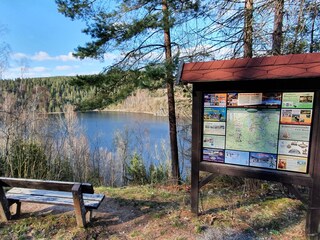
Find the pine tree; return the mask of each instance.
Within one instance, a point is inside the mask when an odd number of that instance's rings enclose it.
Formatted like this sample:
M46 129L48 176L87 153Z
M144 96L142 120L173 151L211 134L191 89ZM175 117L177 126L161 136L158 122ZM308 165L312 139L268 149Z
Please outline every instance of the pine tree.
M124 53L119 60L114 66L126 70L132 69L133 70L141 69L151 65L158 67L162 64L164 67L164 80L166 84L168 98L170 135L172 162L172 174L173 182L178 183L180 178L178 155L177 137L174 92L174 79L175 63L172 49L175 43L171 40L171 31L182 25L195 15L199 9L200 1L189 0L183 1L177 0L145 1L147 0L99 1L75 0L56 0L60 12L72 19L80 19L86 21L87 27L84 32L92 37L93 40L84 46L79 46L76 50L75 56L82 58L88 57L97 58L103 58L104 54L115 49Z

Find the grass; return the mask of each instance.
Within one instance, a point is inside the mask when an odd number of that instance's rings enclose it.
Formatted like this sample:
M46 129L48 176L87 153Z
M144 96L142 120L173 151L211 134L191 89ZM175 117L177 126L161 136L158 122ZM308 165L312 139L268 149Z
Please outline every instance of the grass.
M37 215L33 214L25 214L18 219L4 223L0 223L0 239L81 239L201 239L205 240L216 239L305 239L304 234L306 211L305 207L299 200L288 198L279 185L273 185L272 190L266 186L252 193L244 193L242 187L232 184L218 181L204 187L201 191L201 211L199 217L190 212L190 193L187 186L132 186L120 188L114 188L104 187L96 188L96 192L104 193L107 197L105 205L100 207L101 214L91 222L86 230L77 228L74 216L70 213Z

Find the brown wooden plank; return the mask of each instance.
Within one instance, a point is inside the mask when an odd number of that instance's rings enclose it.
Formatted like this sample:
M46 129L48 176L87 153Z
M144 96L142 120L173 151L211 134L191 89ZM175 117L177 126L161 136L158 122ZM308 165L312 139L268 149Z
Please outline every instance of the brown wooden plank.
M11 217L9 208L9 204L7 199L5 195L5 193L3 187L0 186L0 220L5 222L9 220Z
M13 188L6 193L7 199L14 201L28 202L39 203L49 204L62 205L68 205L72 206L74 205L72 193L59 191L48 191L32 189L17 188ZM100 205L104 198L104 194L83 194L83 199L85 208L92 209L97 209Z
M320 153L320 125L319 127L320 121L319 111L320 105L320 92L318 91L315 96L315 105L313 115L313 121L312 136L311 143L312 143L310 151L310 159L312 160L311 171L314 180L311 188L310 195L310 202L309 207L307 212L306 229L306 233L309 239L320 239L320 163L319 159Z
M292 194L299 200L303 203L306 204L308 204L308 200L303 197L300 193L299 191L294 185L286 183L283 183L284 186L288 189L291 194Z
M76 218L77 224L80 227L86 227L86 210L84 206L83 198L81 190L81 184L75 184L72 189L73 200L74 204Z
M233 165L229 165L218 163L208 162L202 161L199 165L199 170L224 175L236 176L241 177L261 179L271 181L294 184L304 186L311 187L313 183L313 180L310 174L304 174L289 172L284 172L275 170L271 170L258 168L248 167Z
M37 189L19 188L13 188L8 191L7 191L6 195L11 194L17 194L32 195L36 195L52 197L67 198L72 198L72 193L70 192L62 191L42 190ZM100 201L103 200L104 196L103 194L90 194L84 193L83 196L84 200Z
M199 182L199 188L203 187L205 185L214 179L219 175L216 174L211 174L207 176Z
M38 189L50 190L61 191L71 191L74 184L81 184L83 193L94 193L93 186L89 183L88 183L66 182L62 181L40 180L34 179L12 178L0 177L0 186L11 187L31 188Z
M201 104L202 106L202 93L198 91L194 87L193 92L193 99L192 132L192 154L191 177L191 211L196 214L198 214L199 208L199 166L201 150L201 145L202 139L201 141L202 130L199 123L201 122L202 109Z

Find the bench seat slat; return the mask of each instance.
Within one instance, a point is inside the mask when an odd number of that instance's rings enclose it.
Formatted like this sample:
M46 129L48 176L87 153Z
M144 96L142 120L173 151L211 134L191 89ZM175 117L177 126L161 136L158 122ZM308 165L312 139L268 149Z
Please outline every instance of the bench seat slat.
M30 188L47 190L62 191L71 191L72 187L76 184L81 184L83 194L84 193L88 193L93 194L94 192L93 186L91 184L87 183L68 182L60 181L44 180L32 179L16 178L12 178L0 177L0 185L6 187L11 187Z
M58 191L50 191L34 189L18 188L11 188L6 194L7 199L13 201L29 202L40 203L54 204L69 205L73 205L73 200L72 193L68 192ZM97 209L104 198L104 194L83 194L83 198L85 207L92 209Z
M72 198L72 193L70 192L61 191L43 190L36 189L18 188L12 188L6 193L15 194L19 194L38 195L47 196L51 197ZM84 199L88 200L92 200L99 201L103 200L104 195L102 194L88 194L84 193L83 196Z

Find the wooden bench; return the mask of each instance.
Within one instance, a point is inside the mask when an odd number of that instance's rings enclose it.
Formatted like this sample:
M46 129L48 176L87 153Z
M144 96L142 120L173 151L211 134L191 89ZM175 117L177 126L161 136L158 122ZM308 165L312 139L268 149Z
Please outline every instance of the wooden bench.
M80 227L86 227L86 223L91 221L92 214L92 210L98 208L105 196L102 194L94 194L93 186L89 183L54 181L40 180L32 179L10 178L0 177L0 220L7 222L12 216L10 212L10 207L14 204L16 204L16 215L18 216L21 211L21 202L25 202L60 205L69 205L74 206L77 224ZM5 187L10 187L11 189L5 192Z

